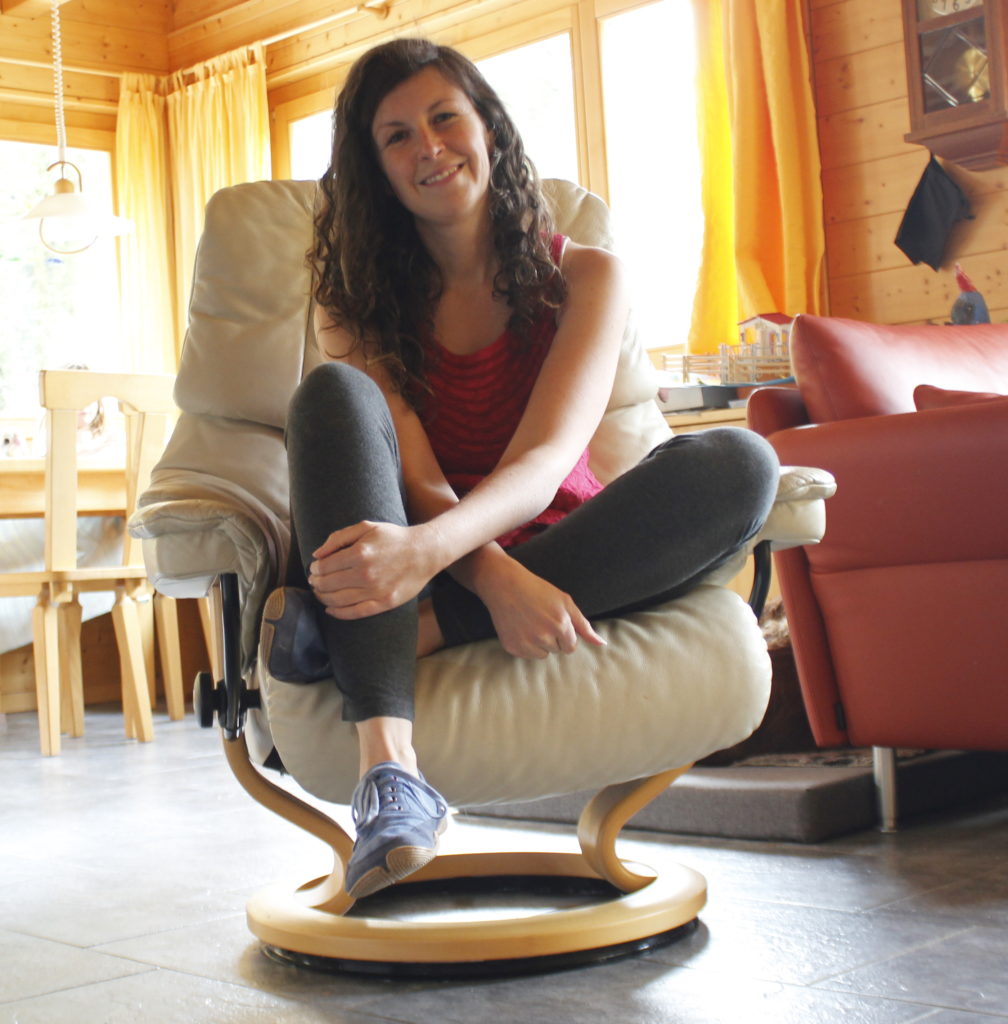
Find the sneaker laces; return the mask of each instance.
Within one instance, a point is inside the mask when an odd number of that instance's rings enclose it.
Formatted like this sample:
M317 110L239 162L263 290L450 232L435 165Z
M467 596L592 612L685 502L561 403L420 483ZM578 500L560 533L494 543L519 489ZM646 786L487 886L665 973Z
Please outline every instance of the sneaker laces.
M404 812L410 809L404 803L418 803L431 817L442 817L447 811L447 807L425 790L429 789L423 778L415 779L403 771L389 767L379 772L373 769L362 781L354 795L352 807L352 816L355 826L359 829L368 825L385 811Z

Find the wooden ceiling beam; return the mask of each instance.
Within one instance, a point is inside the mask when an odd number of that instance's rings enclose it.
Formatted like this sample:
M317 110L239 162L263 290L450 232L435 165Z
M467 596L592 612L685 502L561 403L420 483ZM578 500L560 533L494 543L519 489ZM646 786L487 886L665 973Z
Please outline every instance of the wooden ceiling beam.
M48 16L52 6L51 0L0 0L0 10L4 14L15 15L22 18L33 19L43 16ZM61 7L68 0L57 0Z

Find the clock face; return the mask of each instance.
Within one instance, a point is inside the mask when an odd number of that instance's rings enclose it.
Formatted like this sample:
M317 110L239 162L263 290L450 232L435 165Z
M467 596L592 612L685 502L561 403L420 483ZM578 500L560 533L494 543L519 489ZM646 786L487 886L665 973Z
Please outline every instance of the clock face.
M975 7L982 6L983 0L930 0L930 5L933 15L940 16L947 15Z

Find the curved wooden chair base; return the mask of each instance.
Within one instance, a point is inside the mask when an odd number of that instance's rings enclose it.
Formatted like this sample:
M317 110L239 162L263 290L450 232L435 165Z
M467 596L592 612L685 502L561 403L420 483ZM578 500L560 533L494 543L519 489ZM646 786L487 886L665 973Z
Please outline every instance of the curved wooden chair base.
M547 969L616 957L669 942L695 920L706 899L706 879L686 866L672 865L635 892L623 895L599 880L580 854L534 851L498 853L443 854L410 880L395 887L394 895L410 900L411 891L433 890L451 894L451 880L486 879L492 895L495 879L540 881L595 880L599 888L581 886L583 904L513 917L486 916L453 920L448 910L444 920L411 920L366 915L369 900L359 904L343 916L311 905L324 896L328 876L296 889L275 885L254 896L246 906L249 927L275 957L316 969L405 974L498 974Z
M246 906L249 928L275 957L318 969L407 974L493 974L537 970L610 958L669 942L694 920L706 901L706 880L697 872L680 864L664 866L661 873L617 858L614 840L627 820L687 769L679 769L605 788L588 803L577 825L581 852L527 851L444 853L404 882L355 905L343 887L344 868L352 849L352 840L333 819L266 779L250 762L244 738L224 741L226 757L238 781L259 802L329 845L335 854L333 872L302 884L275 885L255 895ZM368 911L402 895L408 900L426 891L451 892L452 886L470 886L483 879L491 905L483 916L434 915L370 916ZM493 894L503 886L540 890L545 885L566 891L562 907L510 916L493 905ZM578 896L571 906L572 887Z

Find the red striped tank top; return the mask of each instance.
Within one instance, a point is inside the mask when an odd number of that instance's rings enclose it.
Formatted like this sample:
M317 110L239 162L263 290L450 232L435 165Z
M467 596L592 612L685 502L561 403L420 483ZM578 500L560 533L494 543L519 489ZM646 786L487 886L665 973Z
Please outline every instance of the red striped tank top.
M494 469L515 432L556 332L554 312L546 309L525 340L507 329L492 343L472 354L458 355L433 342L428 345L427 379L431 389L422 417L433 451L450 485L461 498ZM534 519L497 539L505 547L520 543L559 520L603 488L588 466L588 453L586 449L547 507ZM555 234L551 247L554 261L558 262L566 239Z

